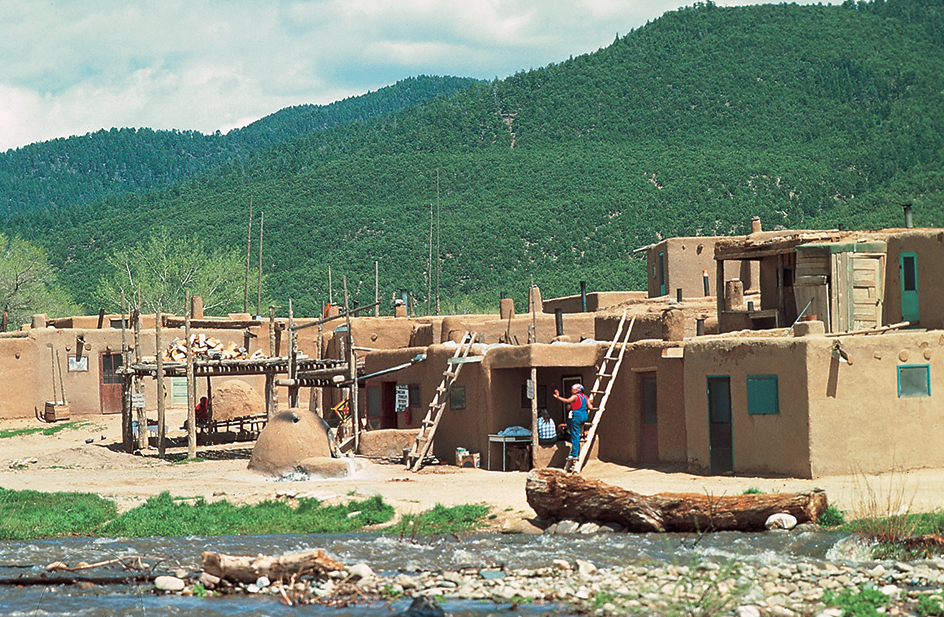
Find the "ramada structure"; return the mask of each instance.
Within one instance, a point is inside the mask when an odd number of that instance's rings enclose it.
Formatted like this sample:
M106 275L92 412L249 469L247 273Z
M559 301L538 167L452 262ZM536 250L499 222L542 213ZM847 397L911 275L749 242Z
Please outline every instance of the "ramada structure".
M770 474L804 478L920 467L944 467L944 288L932 274L944 270L944 230L907 228L876 231L762 231L756 220L749 236L671 239L646 247L648 292L599 292L545 301L532 287L528 310L515 315L511 300L502 300L500 314L409 318L401 305L395 317L356 317L302 328L321 320L254 319L248 315L193 320L192 331L279 357L258 371L204 371L195 383L203 390L212 379L238 379L260 393L260 414L294 406L309 409L336 425L335 406L347 395L357 373L356 406L362 431L402 431L411 443L417 433L431 437L428 453L451 461L458 449L480 454L480 465L495 470L564 465L566 445L541 446L526 436L505 439L508 427L532 427L535 407L545 409L561 424L567 411L550 394L578 381L590 389L611 348L624 349L616 374L609 374L607 407L595 420L595 437L586 449L590 457L629 466L669 465L698 473ZM73 416L121 412L122 346L154 357L156 316L144 316L136 342L118 315L48 320L40 316L17 332L0 334L0 368L7 384L0 406L0 417L34 416L63 389ZM187 378L176 375L162 378L165 401L171 406L185 406ZM162 315L163 340L184 339L181 318ZM144 379L146 413L153 415L158 390L156 378ZM308 382L290 366L297 358L324 361L326 366L310 368ZM632 326L626 342L613 342L624 314ZM461 358L455 353L467 332L476 340ZM433 435L424 422L439 402Z

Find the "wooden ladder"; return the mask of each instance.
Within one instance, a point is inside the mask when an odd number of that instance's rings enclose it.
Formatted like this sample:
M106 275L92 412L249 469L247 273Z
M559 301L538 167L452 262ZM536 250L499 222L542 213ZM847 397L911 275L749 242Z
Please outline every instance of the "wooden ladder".
M478 333L465 332L443 375L443 380L438 387L421 424L420 430L409 454L406 464L412 471L417 472L423 466L423 462L431 448L434 437L448 400L446 395L457 378L464 363L457 360L467 357L474 343L478 337Z
M604 355L603 360L598 371L596 379L591 391L591 396L596 399L598 395L602 395L594 414L593 419L584 444L581 446L577 461L569 460L565 466L565 471L577 473L581 471L593 444L600 419L602 418L615 379L620 367L635 320L635 315L630 322L624 333L623 328L625 323L626 311L624 310L615 335ZM612 354L619 340L621 344L617 355Z

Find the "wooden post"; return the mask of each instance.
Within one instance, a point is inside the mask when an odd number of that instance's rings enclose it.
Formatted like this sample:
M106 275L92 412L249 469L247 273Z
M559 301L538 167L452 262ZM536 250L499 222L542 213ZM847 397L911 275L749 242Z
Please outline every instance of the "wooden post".
M157 371L155 376L157 395L157 411L159 426L165 415L164 367L163 364L163 353L161 337L162 319L162 313L159 307L156 313L155 332L156 365ZM163 451L159 451L159 455L163 457ZM159 445L164 443L159 438ZM148 430L145 425L145 432Z
M244 284L244 299L243 312L248 313L248 287L250 263L251 240L252 224L252 202L253 196L250 195L248 231L247 232L247 247L245 273Z
M354 452L359 454L360 432L360 422L358 400L358 388L357 379L356 356L354 350L349 305L348 287L347 287L346 276L343 277L344 291L344 308L347 332L346 332L348 364L349 370L349 378L352 382L350 387L349 400L351 408L353 424Z
M530 378L533 388L531 402L532 428L532 466L533 464L534 456L539 445L538 416L538 398L537 371L536 367L532 367Z
M265 374L265 395L267 419L271 420L276 413L275 382L275 375L270 371ZM275 310L274 306L269 306L269 354L270 358L275 357Z
M258 267L257 292L257 296L256 315L261 315L261 296L262 274L262 260L263 256L262 254L263 238L264 216L264 211L262 211L260 219L259 244Z
M122 432L123 442L126 452L133 453L134 449L134 444L132 426L131 399L131 377L122 373ZM129 364L129 358L127 346L125 322L126 302L124 291L122 289L121 298L121 343L122 369L127 369Z
M375 260L375 303L376 305L374 309L375 317L379 317L379 261Z
M325 417L323 395L323 388L319 387L316 387L312 389L315 393L315 407L318 415L323 418ZM323 341L323 324L318 324L318 334L316 344L316 358L320 360L323 353L322 349Z
M297 334L294 328L293 304L291 299L289 299L288 343L289 347L289 378L293 385L289 386L288 391L289 409L298 407L298 396L299 388L296 384L297 370Z
M146 449L148 446L147 415L145 406L137 407L137 419L139 427L137 445L139 449ZM136 364L141 362L141 325L140 302L139 305L132 313L135 351L134 356ZM142 377L136 374L134 377L134 392L138 394L143 393L143 381Z
M185 319L186 361L186 366L188 401L187 419L188 427L188 458L195 458L196 452L195 426L196 420L195 410L196 404L196 385L194 375L194 367L193 350L191 338L190 323L190 295L187 291ZM160 432L159 437L161 448L161 455L163 458L163 436Z

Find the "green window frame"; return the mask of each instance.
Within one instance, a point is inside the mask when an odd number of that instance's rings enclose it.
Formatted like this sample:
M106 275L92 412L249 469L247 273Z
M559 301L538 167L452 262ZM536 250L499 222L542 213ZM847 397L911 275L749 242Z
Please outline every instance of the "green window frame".
M930 374L929 365L925 364L921 365L901 365L897 367L898 371L897 379L898 385L898 398L923 397L928 397L931 395L930 390Z
M774 374L769 375L747 375L747 398L749 415L776 415L780 414L779 405L779 397L778 376Z

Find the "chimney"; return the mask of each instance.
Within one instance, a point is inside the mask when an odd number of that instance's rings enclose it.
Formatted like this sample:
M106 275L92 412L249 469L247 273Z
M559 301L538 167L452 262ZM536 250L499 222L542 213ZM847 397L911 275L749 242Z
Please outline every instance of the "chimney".
M762 230L761 220L759 216L754 216L751 220L751 234L760 233Z
M913 228L912 208L912 204L903 204L904 217L905 223L905 228Z

